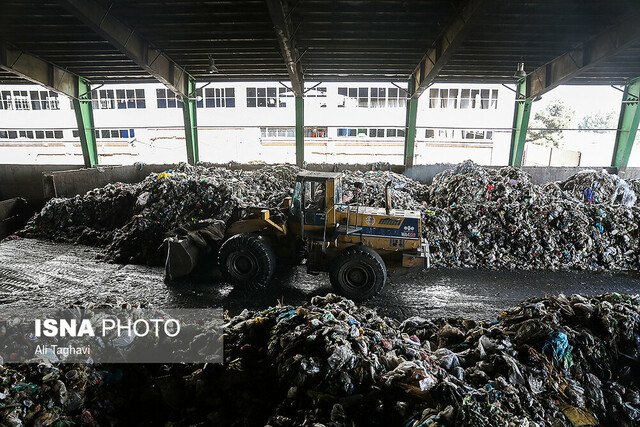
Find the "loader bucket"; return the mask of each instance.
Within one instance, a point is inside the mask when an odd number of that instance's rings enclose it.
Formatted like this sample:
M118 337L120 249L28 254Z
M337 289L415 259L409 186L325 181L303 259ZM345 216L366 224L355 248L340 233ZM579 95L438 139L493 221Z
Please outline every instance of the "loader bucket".
M166 257L165 266L165 273L168 278L173 280L187 275L192 272L198 262L200 251L197 246L192 243L189 238L183 239L169 239L165 240Z

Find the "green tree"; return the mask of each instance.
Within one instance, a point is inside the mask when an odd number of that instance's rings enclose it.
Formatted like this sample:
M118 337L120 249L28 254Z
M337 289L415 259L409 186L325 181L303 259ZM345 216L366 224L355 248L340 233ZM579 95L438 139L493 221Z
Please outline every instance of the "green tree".
M571 121L575 113L575 111L567 106L562 100L557 99L550 102L543 110L536 113L533 120L529 126L530 129L527 135L527 141L535 144L556 147L560 147L563 136L562 131Z
M616 124L615 122L616 118L616 113L612 110L608 112L597 111L597 113L589 114L584 115L577 127L583 131L587 131L591 130L595 133L604 133L607 131L600 130L592 130L595 129L610 129L615 128Z

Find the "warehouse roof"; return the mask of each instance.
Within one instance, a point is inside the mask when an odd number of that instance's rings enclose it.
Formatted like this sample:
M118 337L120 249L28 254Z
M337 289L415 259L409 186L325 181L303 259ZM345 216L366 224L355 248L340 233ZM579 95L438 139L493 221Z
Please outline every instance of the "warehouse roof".
M405 81L421 67L428 78L430 68L435 81L478 82L512 82L516 64L522 61L528 74L574 48L581 52L590 39L613 31L610 39L626 38L614 53L581 70L570 82L577 83L621 84L640 75L640 39L636 33L614 32L640 13L640 3L635 0L608 0L605 5L599 0L521 0L517 1L495 0L384 0L372 1L350 0L242 0L234 1L140 0L83 0L104 8L106 14L92 27L89 17L73 9L78 0L3 0L0 4L0 41L89 79L93 83L136 81L155 81L153 76L104 35L110 31L104 16L117 19L134 34L200 81L259 80L289 81L292 73L298 73L307 81ZM0 71L0 83L16 83L20 78L6 71ZM210 55L214 58L218 73L208 73Z

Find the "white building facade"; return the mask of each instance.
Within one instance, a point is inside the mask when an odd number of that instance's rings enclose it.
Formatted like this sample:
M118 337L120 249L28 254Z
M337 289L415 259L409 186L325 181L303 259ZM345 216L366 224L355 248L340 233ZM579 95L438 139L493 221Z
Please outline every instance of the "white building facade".
M305 160L309 163L369 163L374 162L403 163L406 110L406 93L402 84L378 83L308 83L305 98ZM197 93L200 160L213 163L240 162L295 163L295 105L293 92L278 82L229 83L199 83ZM485 165L503 165L507 163L515 93L501 85L437 84L427 89L418 105L415 164L458 162L468 158ZM100 164L175 163L186 159L182 106L173 93L160 84L119 84L94 86L92 95ZM69 99L35 85L0 86L0 163L81 164L82 158L74 112Z

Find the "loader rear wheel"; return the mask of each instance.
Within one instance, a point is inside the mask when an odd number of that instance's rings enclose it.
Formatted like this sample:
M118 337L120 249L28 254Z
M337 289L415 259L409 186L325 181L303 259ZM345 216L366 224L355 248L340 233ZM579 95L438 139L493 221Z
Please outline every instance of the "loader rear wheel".
M232 237L223 243L219 251L218 258L219 267L224 278L230 283L237 286L244 286L252 288L262 288L266 287L273 275L275 268L276 261L274 253L270 246L257 236L249 234L240 234Z
M377 294L382 288L386 282L387 272L385 264L380 255L370 248L365 246L352 246L341 253L334 262L330 270L330 280L333 287L338 293L351 299L358 301L363 301L368 299Z

